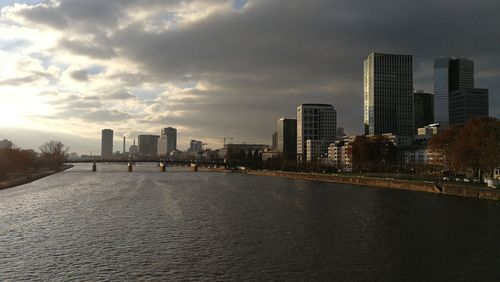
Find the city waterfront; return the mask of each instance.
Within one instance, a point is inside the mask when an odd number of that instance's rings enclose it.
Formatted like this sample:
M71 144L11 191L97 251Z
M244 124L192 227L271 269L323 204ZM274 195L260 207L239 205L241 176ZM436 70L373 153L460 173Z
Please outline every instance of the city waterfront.
M494 280L500 276L500 249L499 202L406 191L400 191L273 177L253 176L237 173L191 172L186 168L168 168L168 172L162 174L154 164L137 165L132 173L127 172L126 165L99 164L98 173L91 173L91 164L77 164L74 168L25 185L0 191L0 280L148 280L326 280L470 280L483 281Z

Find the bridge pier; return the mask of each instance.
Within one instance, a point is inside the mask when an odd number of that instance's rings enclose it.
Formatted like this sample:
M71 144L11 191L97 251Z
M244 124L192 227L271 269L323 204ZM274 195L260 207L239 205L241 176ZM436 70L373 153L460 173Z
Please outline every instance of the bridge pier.
M92 172L96 172L97 170L96 166L96 162L94 162L92 166Z
M132 163L130 161L128 164L128 172L132 172L133 171L132 167Z
M198 165L193 163L191 165L191 171L196 172L198 172Z

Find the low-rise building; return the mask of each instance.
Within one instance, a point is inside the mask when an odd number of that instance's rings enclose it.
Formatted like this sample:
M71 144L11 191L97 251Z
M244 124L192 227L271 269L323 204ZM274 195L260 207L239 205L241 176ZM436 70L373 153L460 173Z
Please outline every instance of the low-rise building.
M319 158L326 158L328 154L328 149L329 145L335 142L334 140L314 140L308 139L306 142L306 158L307 162L315 161Z

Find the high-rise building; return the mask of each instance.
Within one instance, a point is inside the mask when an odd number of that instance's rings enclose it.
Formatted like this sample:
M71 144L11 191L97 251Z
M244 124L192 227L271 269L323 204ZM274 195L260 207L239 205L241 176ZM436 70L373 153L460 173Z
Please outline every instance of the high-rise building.
M277 148L278 137L278 133L276 132L275 131L272 135L272 146L271 146L273 150L276 150Z
M138 154L142 156L149 157L153 157L157 156L158 148L158 142L159 136L157 135L139 135L138 138Z
M463 88L474 88L474 62L466 58L456 58L453 57L449 58L439 58L434 60L434 122L440 124L442 128L447 128L450 124L450 113L449 108L450 104L449 97L450 92Z
M103 159L112 158L113 154L113 130L109 129L104 129L102 130L101 143L101 156Z
M432 94L423 92L424 91L419 91L414 93L414 130L418 130L418 129L434 123L434 98Z
M176 150L177 148L177 128L168 127L163 129L162 128L159 143L158 151L159 155L167 155Z
M336 139L337 139L341 138L345 136L345 132L343 127L337 127L336 135Z
M314 141L334 142L336 137L336 130L337 126L336 119L337 117L335 108L330 104L302 104L297 107L297 160L301 162L306 159L307 153L307 141L311 140L310 144L318 144ZM322 154L327 154L327 150L328 146L320 146L320 150L315 150L314 154L309 154L312 159L316 159L317 153ZM321 149L327 149L323 153Z
M374 135L379 135L385 133L391 133L399 135L413 135L413 78L412 55L402 55L375 53L371 53L364 62L364 116L365 134Z
M449 123L450 125L457 124L461 124L465 123L469 119L473 117L488 117L489 115L488 89L470 88L462 88L449 92L449 104L450 118Z
M285 159L295 159L297 151L297 120L295 119L280 118L277 122L277 145L276 150L281 153L282 157Z
M198 152L203 151L203 142L201 141L194 140L190 140L190 146L189 151L193 153L197 153Z

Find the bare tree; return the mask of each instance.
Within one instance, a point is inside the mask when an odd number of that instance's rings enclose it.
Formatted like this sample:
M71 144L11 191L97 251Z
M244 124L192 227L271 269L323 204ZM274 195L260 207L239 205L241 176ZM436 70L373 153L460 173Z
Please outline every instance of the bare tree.
M53 140L45 143L39 148L42 154L41 156L44 164L48 166L48 167L52 169L56 169L60 168L67 158L68 154L69 148L65 146L62 142Z

